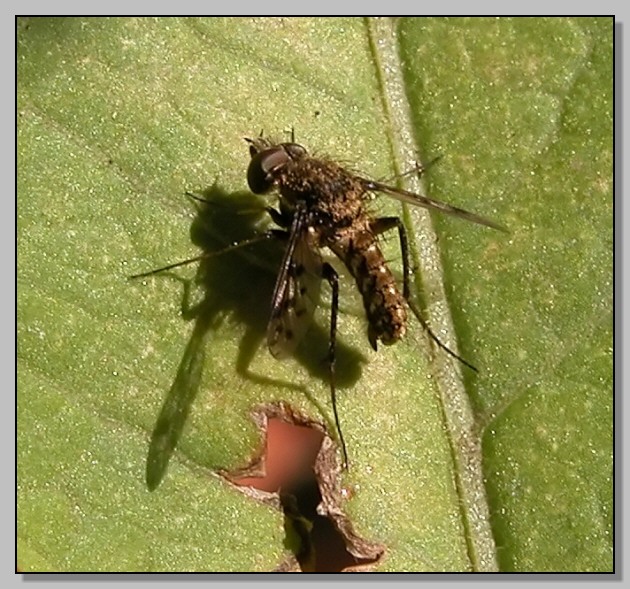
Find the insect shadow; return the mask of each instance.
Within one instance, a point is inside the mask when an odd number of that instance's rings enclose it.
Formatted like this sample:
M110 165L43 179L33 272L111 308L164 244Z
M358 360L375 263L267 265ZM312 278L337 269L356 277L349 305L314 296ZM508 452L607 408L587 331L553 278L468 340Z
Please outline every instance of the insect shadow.
M186 280L173 271L160 272L160 277L167 277L181 282L183 287L182 316L187 320L195 322L191 336L185 349L172 385L166 397L152 433L146 467L146 483L151 491L160 484L198 392L203 370L212 370L212 359L207 357L206 350L208 337L226 317L245 326L234 365L236 374L259 385L280 387L302 393L315 405L325 421L329 421L328 413L305 386L253 372L250 368L251 362L265 340L272 293L285 246L277 240L266 239L238 249L222 251L231 245L253 239L264 232L268 221L264 199L248 192L226 192L215 184L202 192L202 200L196 200L197 213L191 225L191 241L208 255L197 262L197 273L193 280ZM327 355L329 340L328 328L312 322L306 341L291 354L313 378L327 382L329 374ZM337 349L336 381L339 388L349 387L360 379L362 364L367 361L366 357L340 340ZM190 299L193 291L199 290L199 300L193 304Z

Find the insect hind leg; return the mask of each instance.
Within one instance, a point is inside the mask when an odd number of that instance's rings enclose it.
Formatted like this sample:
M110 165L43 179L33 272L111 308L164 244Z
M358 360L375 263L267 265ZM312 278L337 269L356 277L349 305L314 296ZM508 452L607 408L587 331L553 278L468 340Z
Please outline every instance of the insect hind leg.
M396 217L382 217L376 219L372 222L370 227L373 233L377 235L389 230L396 228L398 230L403 266L403 295L409 307L424 329L429 336L435 343L439 347L473 371L478 372L478 369L453 351L440 340L431 329L415 302L411 296L410 281L409 249L408 240L406 229L400 218Z
M404 172L388 177L380 182L389 183L394 182L400 180L409 176L415 175L419 178L423 178L422 177L426 171L442 158L442 155L438 155L425 164L420 161L416 161L414 167Z
M327 280L331 287L332 293L330 325L329 347L328 352L329 378L332 406L335 423L343 456L343 468L348 469L348 456L345 441L342 433L337 406L335 375L337 323L339 301L339 281L338 274L334 268L328 263L322 264L322 276Z

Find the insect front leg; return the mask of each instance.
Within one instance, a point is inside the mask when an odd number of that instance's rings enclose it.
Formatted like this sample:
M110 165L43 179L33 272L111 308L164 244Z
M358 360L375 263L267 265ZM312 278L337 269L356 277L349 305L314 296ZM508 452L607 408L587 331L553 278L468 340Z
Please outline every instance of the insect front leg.
M332 293L328 358L330 388L332 405L336 428L338 433L343 456L343 466L346 470L348 466L348 458L346 446L341 429L337 407L335 375L336 351L337 322L339 302L339 283L338 272L327 262L322 265L322 277L326 279L331 287Z
M436 344L450 355L477 373L478 369L454 352L443 343L440 340L431 329L427 322L422 316L420 310L411 297L410 280L409 250L408 239L406 229L400 218L396 217L381 217L372 221L370 225L372 232L376 235L395 228L398 230L403 266L403 295L409 307L429 336Z
M264 208L271 218L274 223L279 226L285 228L289 228L291 225L291 217L286 212L282 212L282 210L278 210L271 207Z
M252 238L248 239L214 252L206 252L198 256L174 263L146 272L133 275L128 278L131 280L151 276L169 270L223 254L248 246L252 245L271 238L280 239L285 239L286 233L284 230L272 229Z

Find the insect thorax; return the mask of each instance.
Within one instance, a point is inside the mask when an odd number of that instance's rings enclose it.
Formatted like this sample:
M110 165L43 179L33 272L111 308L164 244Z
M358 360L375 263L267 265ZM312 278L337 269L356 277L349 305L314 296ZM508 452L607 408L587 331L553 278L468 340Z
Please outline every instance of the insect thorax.
M364 205L366 192L360 180L351 175L343 168L332 162L305 157L286 166L282 171L278 184L281 197L290 207L302 201L307 207L312 224L318 231L332 239L337 230L347 227L367 228L369 221Z

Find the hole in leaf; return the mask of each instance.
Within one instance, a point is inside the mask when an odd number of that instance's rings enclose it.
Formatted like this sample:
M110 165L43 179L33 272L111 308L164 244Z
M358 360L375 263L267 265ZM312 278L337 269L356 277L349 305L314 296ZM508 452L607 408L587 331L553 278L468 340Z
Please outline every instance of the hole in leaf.
M279 505L284 514L285 544L294 555L279 566L277 570L310 572L336 572L352 570L370 570L385 553L382 545L361 538L354 533L351 523L342 510L344 498L340 484L340 468L336 446L322 425L298 413L284 403L261 406L253 415L264 436L265 443L257 458L247 467L236 472L222 473L228 480L253 497L260 500L260 491L277 494Z

